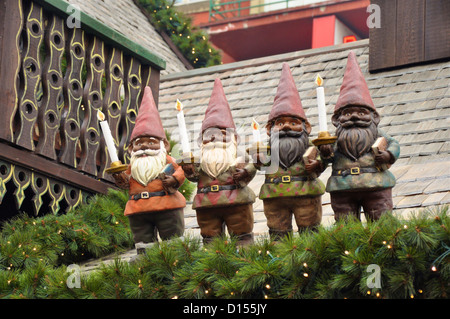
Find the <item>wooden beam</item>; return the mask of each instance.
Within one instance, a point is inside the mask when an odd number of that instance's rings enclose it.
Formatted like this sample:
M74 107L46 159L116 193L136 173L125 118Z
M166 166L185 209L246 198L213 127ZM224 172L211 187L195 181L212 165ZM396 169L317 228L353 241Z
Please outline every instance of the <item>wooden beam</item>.
M424 61L424 41L425 19L425 0L397 0L397 9L396 48L395 57L396 65L404 65Z
M373 28L369 29L369 71L377 70L395 66L396 44L397 4L396 6L397 0L372 0L371 3L380 7L380 28Z
M425 17L425 60L432 60L450 57L450 1L446 0L426 0Z
M15 164L43 174L66 183L87 191L106 194L109 188L116 188L114 185L99 181L93 177L82 174L78 171L54 162L26 150L16 148L4 143L0 143L0 158Z

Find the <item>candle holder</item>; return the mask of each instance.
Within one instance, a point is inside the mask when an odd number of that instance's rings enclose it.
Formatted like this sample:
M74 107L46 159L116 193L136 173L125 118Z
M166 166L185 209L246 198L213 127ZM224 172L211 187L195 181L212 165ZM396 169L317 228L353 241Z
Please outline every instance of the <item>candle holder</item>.
M337 139L337 136L331 136L329 132L327 131L320 131L318 134L318 138L315 139L311 142L316 146L329 144L333 144Z
M249 155L256 154L262 152L266 154L268 154L270 150L270 146L269 145L265 145L260 142L256 142L258 143L254 143L253 145L246 149L246 150Z
M183 153L181 158L176 160L177 164L181 165L186 164L194 164L199 162L197 157L194 156L192 152L186 152L188 153Z
M105 168L105 172L109 173L110 174L119 173L123 171L127 170L128 166L127 164L122 164L121 160L112 162L110 167L106 169Z

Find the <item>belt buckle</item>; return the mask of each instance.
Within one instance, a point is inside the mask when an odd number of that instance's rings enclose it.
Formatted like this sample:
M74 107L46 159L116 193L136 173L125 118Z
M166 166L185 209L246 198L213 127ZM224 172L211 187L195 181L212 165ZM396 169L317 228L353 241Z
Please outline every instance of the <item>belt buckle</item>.
M282 176L282 181L283 183L287 183L291 182L291 176Z
M149 192L142 192L141 194L141 198L144 199L146 199L150 197L150 196Z
M354 167L350 169L350 174L353 175L359 175L360 173L360 168L358 167Z
M212 185L210 189L211 189L211 192L218 192L219 190L219 185Z

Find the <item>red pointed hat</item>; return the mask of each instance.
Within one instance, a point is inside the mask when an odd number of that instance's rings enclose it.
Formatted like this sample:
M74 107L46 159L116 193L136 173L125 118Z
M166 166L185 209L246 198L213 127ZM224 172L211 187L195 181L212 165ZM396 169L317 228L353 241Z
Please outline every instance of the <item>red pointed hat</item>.
M154 100L152 92L150 87L146 86L144 92L144 93L135 123L135 126L130 137L130 142L139 137L155 137L161 139L161 140L166 138L162 123L157 109Z
M368 108L376 112L376 109L372 100L368 87L358 63L354 52L350 51L347 62L346 69L344 75L343 82L340 89L340 93L334 109L335 113L342 108L350 105L363 106Z
M225 95L221 81L217 78L214 83L213 89L208 106L206 110L204 119L202 125L201 132L204 132L206 129L214 127L225 129L230 128L236 130L235 124L232 117L231 110Z
M281 75L273 105L271 111L269 115L268 122L269 122L281 116L289 116L298 117L306 121L307 120L297 88L289 67L288 63L283 63Z

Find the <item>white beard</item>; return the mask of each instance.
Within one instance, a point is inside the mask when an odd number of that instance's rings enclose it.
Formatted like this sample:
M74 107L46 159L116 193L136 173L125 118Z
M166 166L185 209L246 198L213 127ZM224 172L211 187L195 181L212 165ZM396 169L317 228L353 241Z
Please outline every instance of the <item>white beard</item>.
M237 149L237 145L236 140L234 137L231 141L226 143L222 142L210 142L206 144L201 144L201 159L200 166L202 170L208 174L211 178L217 178L221 174L226 171L232 166L236 164Z
M166 164L166 152L162 151L162 149L156 150L150 150L148 149L144 151L140 151L132 152L130 161L131 169L131 177L139 183L144 186L148 185L148 183L157 178L159 174L163 169ZM146 154L148 156L142 156L142 154Z

